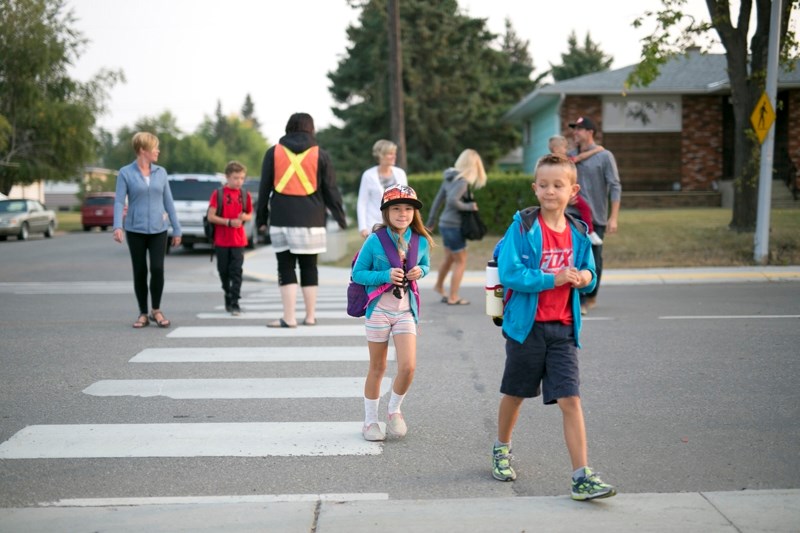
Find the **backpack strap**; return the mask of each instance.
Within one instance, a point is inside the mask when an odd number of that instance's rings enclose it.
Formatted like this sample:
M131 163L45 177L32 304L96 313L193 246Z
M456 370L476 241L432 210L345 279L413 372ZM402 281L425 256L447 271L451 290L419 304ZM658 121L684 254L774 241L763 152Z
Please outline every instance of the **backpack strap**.
M577 218L571 214L565 213L567 220L577 229L580 234L585 235L588 233L588 225L582 220Z
M217 200L216 215L221 218L223 208L224 196L224 194L223 187L221 187L217 189Z

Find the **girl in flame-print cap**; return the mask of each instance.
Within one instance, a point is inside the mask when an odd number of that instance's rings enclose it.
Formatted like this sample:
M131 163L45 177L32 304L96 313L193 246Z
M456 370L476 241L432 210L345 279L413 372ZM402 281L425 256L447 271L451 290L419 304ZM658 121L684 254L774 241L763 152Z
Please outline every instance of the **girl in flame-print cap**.
M418 322L420 303L417 282L430 271L430 250L433 242L423 223L420 213L422 205L412 187L397 184L386 188L382 196L381 211L383 222L366 238L353 267L352 278L355 283L365 286L368 294L372 295L365 310L365 325L370 361L364 388L365 419L361 434L367 441L384 441L386 437L401 438L406 435L407 425L400 407L413 381L416 365ZM390 335L394 340L397 368L388 405L386 424L379 423L379 407L382 381L387 367L388 346Z

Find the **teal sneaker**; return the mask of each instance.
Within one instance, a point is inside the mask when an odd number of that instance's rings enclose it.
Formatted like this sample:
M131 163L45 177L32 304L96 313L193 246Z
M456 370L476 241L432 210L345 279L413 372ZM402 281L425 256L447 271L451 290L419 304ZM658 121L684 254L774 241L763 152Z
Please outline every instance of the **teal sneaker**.
M493 467L492 474L495 479L502 481L512 481L516 479L516 474L512 468L510 467L511 451L508 446L505 445L501 446L493 446Z
M616 495L616 489L612 486L603 482L600 478L598 474L592 472L587 466L584 470L584 476L576 480L572 479L572 487L571 496L573 500L585 501L588 500L611 497Z

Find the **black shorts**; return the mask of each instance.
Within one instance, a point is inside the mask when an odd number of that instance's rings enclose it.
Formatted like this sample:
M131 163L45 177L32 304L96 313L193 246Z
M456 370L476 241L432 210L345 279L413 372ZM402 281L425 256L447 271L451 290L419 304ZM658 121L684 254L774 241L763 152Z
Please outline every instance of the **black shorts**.
M560 398L579 396L579 372L577 352L572 325L567 325L556 322L535 323L523 344L507 337L506 344L506 363L500 391L502 394L525 398L537 397L544 391L543 401L546 404L553 404Z

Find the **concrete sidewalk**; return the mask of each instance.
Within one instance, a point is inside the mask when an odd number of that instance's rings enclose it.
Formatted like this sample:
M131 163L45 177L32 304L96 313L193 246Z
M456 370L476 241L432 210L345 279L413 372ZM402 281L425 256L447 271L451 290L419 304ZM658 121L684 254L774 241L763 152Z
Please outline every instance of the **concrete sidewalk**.
M180 504L122 505L95 507L43 507L19 509L0 509L0 531L33 533L59 531L169 532L190 531L317 533L401 533L458 531L472 533L518 532L522 531L569 532L585 529L600 532L630 533L651 532L711 533L720 532L797 532L800 528L800 489L724 492L621 494L613 498L591 502L574 502L567 496L457 499L395 500L342 500L333 495L272 501L268 497L246 496L225 503L189 502Z
M629 269L607 269L603 271L602 286L629 285L753 282L777 282L800 281L800 266L788 266L784 267L772 266L747 266L739 267L667 268ZM261 281L277 283L277 265L275 255L270 246L262 246L246 254L244 264L244 279L251 281ZM319 266L320 285L333 285L346 286L349 281L350 268ZM485 273L481 271L466 271L462 285L466 287L483 287L485 283ZM435 264L430 274L419 283L423 287L433 287L435 279Z

